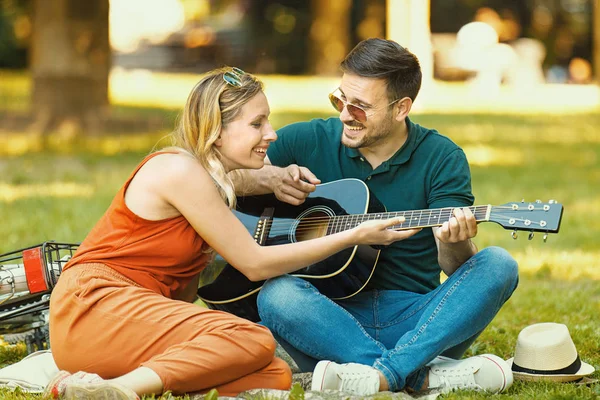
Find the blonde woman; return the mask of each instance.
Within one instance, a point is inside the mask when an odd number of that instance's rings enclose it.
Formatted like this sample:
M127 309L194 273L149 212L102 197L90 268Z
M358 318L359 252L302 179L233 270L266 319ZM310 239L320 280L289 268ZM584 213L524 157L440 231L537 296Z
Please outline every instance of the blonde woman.
M344 232L298 243L260 247L229 209L235 205L235 190L227 174L236 169L263 167L267 148L277 137L268 120L270 110L260 80L236 68L224 68L209 72L194 88L189 96L179 125L173 134L173 147L148 155L133 172L116 196L107 211L86 238L73 258L66 266L52 295L50 310L50 336L54 359L61 371L46 389L53 398L76 399L136 399L145 394L204 392L216 387L221 395L233 396L251 388L289 389L291 379L290 368L281 360L274 357L275 341L266 328L223 312L206 309L190 303L194 299L200 271L205 267L213 252L217 252L251 280L263 280L300 269L356 244L386 244L406 238L416 232L387 230L399 219L371 221Z

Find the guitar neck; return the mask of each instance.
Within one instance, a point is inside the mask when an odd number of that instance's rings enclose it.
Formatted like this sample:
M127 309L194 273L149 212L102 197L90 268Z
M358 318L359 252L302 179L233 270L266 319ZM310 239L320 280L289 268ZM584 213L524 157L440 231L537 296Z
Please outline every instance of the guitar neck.
M388 229L398 230L415 229L430 227L440 226L451 218L455 207L447 207L445 208L433 209L413 210L396 212L392 212L365 214L357 214L337 216L333 218L328 234L336 233L353 228L363 222L370 220L388 219L398 217L404 217L405 221L403 223L389 227ZM474 206L468 207L474 215L477 222L489 221L490 214L492 207L490 204L483 206Z

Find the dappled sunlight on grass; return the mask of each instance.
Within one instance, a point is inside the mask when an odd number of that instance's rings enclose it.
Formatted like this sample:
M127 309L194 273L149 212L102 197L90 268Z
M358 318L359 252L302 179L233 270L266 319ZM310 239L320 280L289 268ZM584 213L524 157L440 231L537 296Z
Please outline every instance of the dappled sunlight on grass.
M572 154L570 151L566 151L565 147L558 147L558 146L553 149L555 151L548 151L537 155L539 160L551 162L570 168L589 167L593 167L597 165L598 161L598 153L593 149L586 149L581 147L573 148L572 150L576 154Z
M109 87L111 101L115 104L143 106L160 106L170 108L181 108L195 85L201 78L202 74L174 74L141 70L125 70L116 68L111 71ZM300 110L318 112L328 111L332 108L326 95L339 85L339 77L321 77L317 76L309 77L270 75L258 77L263 81L272 112L291 111L296 111Z
M478 90L467 82L448 82L437 80L430 85L424 85L419 98L415 104L417 110L422 110L433 113L470 113L501 114L509 113L514 114L529 114L534 113L560 115L571 113L588 112L598 111L600 104L600 90L597 85L547 84L537 85L526 91L510 85L502 85L496 90Z
M593 199L579 200L571 203L569 207L571 212L573 213L587 215L588 217L592 215L598 217L600 214L600 196ZM600 218L597 220L600 225Z
M168 145L169 143L166 136L152 136L150 139L148 136L140 135L124 135L122 136L113 136L89 138L85 141L87 151L89 151L88 146L99 153L107 155L113 155L125 151L142 151L155 149L159 149Z
M516 91L509 86L502 86L496 95L489 92L476 93L466 82L452 82L435 81L424 84L412 110L412 115L423 113L438 113L463 114L480 113L502 115L507 113L516 114L534 114L561 115L577 113L594 113L600 110L600 90L597 85L566 85L547 84L537 86L534 90ZM113 105L148 106L170 108L182 108L189 93L203 74L190 74L155 72L147 70L127 70L120 68L113 68L109 80L109 96ZM326 96L339 85L341 73L333 76L299 76L267 75L258 77L265 83L265 90L273 112L295 112L299 111L320 112L331 112L331 107ZM29 94L32 80L26 71L3 73L0 77L0 91L7 94L0 97L0 108L12 110L25 110L29 105Z
M26 134L8 134L6 135L0 135L0 155L8 155L15 156L24 154L30 152L41 150L41 141L37 140Z
M14 363L23 358L27 354L26 347L24 343L20 343L15 345L11 345L7 344L4 340L0 340L0 368L10 364Z
M524 157L523 151L515 148L504 148L496 146L493 147L481 144L476 145L467 145L462 147L469 161L472 166L510 165L519 165L523 163Z
M518 262L521 273L532 274L538 276L564 280L574 280L586 278L600 281L600 251L583 251L578 249L566 251L546 250L529 248L522 252L515 252L513 255Z
M94 194L95 190L94 186L87 184L83 184L67 182L58 182L31 184L24 184L14 185L0 182L0 202L4 202L9 203L21 199L37 197L52 198L81 197L90 197Z
M201 77L201 75L183 74L169 75L168 79L163 78L164 74L160 73L155 73L145 70L127 70L116 68L111 71L109 83L109 95L112 103L141 106L181 107L185 102L188 95L195 84Z
M532 146L543 145L566 144L573 145L600 144L600 112L575 115L544 115L540 114L522 115L507 114L503 115L463 114L421 114L412 116L412 120L427 127L434 127L442 134L448 136L454 141L463 145L474 144L522 146L526 144Z
M596 281L600 281L600 251L586 251L578 249L570 250L548 250L537 248L528 248L521 251L509 251L518 263L520 274L528 275L535 278L554 279L565 281L576 281L582 279L591 279ZM440 281L444 282L447 278L442 272Z
M64 138L57 135L51 135L47 137L46 145L43 142L43 138L34 136L24 133L17 133L0 135L0 155L17 156L33 152L39 152L43 150L49 150L64 154L65 153L85 152L106 155L112 155L124 152L143 152L161 148L166 146L170 143L167 138L168 132L161 132L150 134L137 134L107 135L100 137L92 137Z
M475 112L494 113L551 113L557 115L568 113L588 112L597 110L600 103L600 92L596 85L539 85L535 90L524 92L517 92L511 87L503 86L495 96L487 92L477 94L472 91L470 86L462 82L447 82L435 81L429 85L425 85L413 108L413 113L430 112L471 113ZM201 77L201 74L175 74L142 70L126 70L114 68L111 73L109 86L111 99L115 104L125 104L143 106L150 105L168 107L181 107L193 87ZM323 112L332 109L326 96L339 85L340 76L289 76L268 75L259 77L265 84L265 90L271 104L272 111L304 111ZM562 99L569 99L568 103Z
M16 72L7 70L0 69L0 109L14 111L25 111L29 105L29 94L31 90L31 84L32 82L28 75L23 71Z

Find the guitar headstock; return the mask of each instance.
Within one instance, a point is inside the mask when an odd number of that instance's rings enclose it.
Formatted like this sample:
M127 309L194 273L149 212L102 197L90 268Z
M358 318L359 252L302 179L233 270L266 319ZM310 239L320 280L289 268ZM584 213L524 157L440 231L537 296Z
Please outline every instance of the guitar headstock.
M552 199L546 203L537 200L534 202L527 202L523 201L507 203L499 206L492 206L490 214L489 221L495 222L507 229L515 231L519 230L532 232L558 233L563 212L563 206ZM517 236L514 232L513 237Z

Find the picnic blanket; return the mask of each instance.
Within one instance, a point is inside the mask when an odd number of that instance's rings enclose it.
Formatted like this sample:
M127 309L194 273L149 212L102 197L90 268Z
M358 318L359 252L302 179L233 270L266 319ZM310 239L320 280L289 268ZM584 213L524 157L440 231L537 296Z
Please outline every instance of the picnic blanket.
M42 393L49 382L59 370L55 363L50 350L43 350L32 353L18 362L0 369L0 388L20 389L26 392L33 393Z

